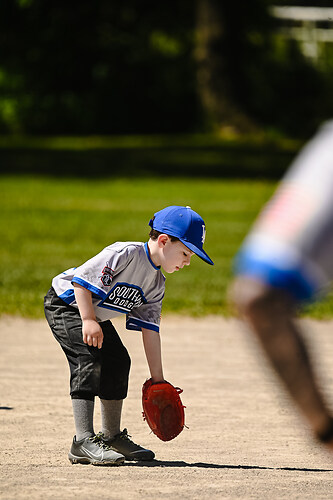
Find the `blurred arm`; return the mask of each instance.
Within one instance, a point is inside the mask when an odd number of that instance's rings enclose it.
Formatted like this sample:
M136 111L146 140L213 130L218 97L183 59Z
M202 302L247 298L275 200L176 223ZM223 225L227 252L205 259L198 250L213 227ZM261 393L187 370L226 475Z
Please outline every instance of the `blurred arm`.
M241 277L236 280L234 288L234 294L238 308L243 320L250 326L260 342L262 347L270 362L296 404L307 419L313 430L315 435L319 437L332 427L332 420L317 381L309 354L301 333L299 326L295 320L295 313L294 304L290 297L284 292L271 288L245 277Z

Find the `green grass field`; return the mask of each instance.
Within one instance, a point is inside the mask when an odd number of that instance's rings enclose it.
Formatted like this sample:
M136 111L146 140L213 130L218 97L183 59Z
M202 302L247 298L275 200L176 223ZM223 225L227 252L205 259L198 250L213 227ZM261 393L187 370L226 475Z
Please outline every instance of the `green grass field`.
M149 233L148 221L154 212L168 205L189 205L204 217L207 228L205 249L214 261L216 266L209 266L194 256L191 266L167 277L163 311L195 315L216 314L231 315L232 311L227 299L227 288L232 276L232 260L242 240L263 203L269 198L275 187L275 182L253 180L239 181L196 178L155 178L109 179L103 180L37 177L6 175L0 179L0 209L1 213L0 234L1 239L0 280L0 314L7 314L38 318L43 316L43 297L50 285L53 276L72 266L79 265L113 241L146 241ZM307 314L318 318L331 317L333 313L330 299L307 310Z

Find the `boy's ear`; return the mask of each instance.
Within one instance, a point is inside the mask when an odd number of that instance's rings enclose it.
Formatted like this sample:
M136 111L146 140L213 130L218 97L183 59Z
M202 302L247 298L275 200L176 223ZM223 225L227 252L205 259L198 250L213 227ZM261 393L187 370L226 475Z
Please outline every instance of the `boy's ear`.
M158 246L161 248L163 248L169 239L169 236L165 234L160 234L157 239Z

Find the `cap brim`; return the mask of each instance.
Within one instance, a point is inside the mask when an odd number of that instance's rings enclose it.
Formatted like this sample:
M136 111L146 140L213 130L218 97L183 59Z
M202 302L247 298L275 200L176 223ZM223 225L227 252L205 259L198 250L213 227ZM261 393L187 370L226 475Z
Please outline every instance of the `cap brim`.
M207 263L211 265L214 265L213 261L210 258L205 251L198 248L194 245L181 238L178 239L188 248L192 251L200 258Z

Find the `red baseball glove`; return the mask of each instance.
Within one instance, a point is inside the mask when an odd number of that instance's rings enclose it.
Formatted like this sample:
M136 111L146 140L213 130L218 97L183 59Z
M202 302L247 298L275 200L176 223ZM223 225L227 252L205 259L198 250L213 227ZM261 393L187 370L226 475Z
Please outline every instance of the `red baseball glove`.
M179 394L183 392L182 389L175 387L166 381L153 384L150 378L143 384L142 393L143 416L151 429L156 436L163 441L168 441L173 439L180 434L184 427L185 423L185 418L184 407L181 400Z

